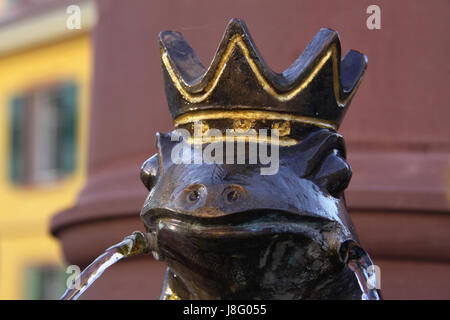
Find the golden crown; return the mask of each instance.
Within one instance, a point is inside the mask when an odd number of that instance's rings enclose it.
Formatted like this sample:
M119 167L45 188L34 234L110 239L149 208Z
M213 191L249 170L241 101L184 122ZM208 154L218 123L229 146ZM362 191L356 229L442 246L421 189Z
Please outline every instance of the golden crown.
M367 56L351 49L341 62L340 41L337 32L329 29L321 29L298 59L281 74L274 73L265 63L255 46L243 21L233 18L229 23L213 60L208 69L203 66L198 57L180 33L171 31L160 32L159 39L166 92L169 108L176 127L188 127L197 121L207 122L210 127L219 128L260 128L264 127L282 129L281 135L296 136L296 131L312 126L337 130L366 69Z

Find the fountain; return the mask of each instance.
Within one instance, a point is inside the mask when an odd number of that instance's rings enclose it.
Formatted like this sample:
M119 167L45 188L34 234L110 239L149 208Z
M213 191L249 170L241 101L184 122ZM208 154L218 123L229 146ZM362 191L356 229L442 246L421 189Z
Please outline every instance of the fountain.
M373 264L368 254L359 244L359 239L346 209L343 193L351 178L351 169L347 163L344 141L337 131L366 69L367 59L363 54L352 50L340 60L340 44L337 32L322 28L301 56L283 74L276 74L267 67L256 48L243 22L234 18L229 24L210 67L206 70L180 33L169 31L160 33L160 47L168 104L176 129L170 133L157 135L157 153L146 161L141 168L141 180L149 191L141 212L147 233L136 232L108 249L80 274L78 288L68 289L61 299L76 299L111 265L123 258L149 252L158 260L164 261L168 267L160 299L348 299L381 300L380 290L372 285L375 276L369 271Z

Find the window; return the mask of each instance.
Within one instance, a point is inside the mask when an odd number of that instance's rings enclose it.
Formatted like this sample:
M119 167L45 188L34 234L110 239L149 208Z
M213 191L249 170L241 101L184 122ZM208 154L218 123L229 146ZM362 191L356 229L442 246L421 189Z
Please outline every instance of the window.
M68 275L60 267L49 265L38 266L32 266L28 267L25 273L25 278L24 298L28 300L54 300L59 299L66 289L66 282Z
M43 88L35 89L13 97L10 103L10 169L9 167L11 181L16 184L40 184L54 181L72 172L76 166L76 140L77 106L77 86L72 83L65 83Z

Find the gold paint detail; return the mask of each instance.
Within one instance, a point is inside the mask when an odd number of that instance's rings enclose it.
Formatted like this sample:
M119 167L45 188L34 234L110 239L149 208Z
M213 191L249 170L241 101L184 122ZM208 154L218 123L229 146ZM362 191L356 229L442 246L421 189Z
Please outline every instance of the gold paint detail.
M257 136L253 135L245 136L247 135L238 136L240 135L232 136L222 135L224 136L214 136L210 137L206 136L200 137L190 137L187 142L190 144L196 144L194 145L202 144L224 142L234 142L257 143L261 143L277 145L282 146L290 146L300 143L296 139L285 137L280 137L272 142L271 136Z
M238 130L242 130L247 131L252 128L254 127L255 121L256 120L244 119L235 119L233 123L233 129Z
M338 126L335 122L309 117L300 116L287 113L278 112L261 110L207 110L203 111L194 111L183 114L174 119L174 123L175 127L182 125L199 121L223 119L256 121L257 120L274 120L296 122L310 125L314 125L319 127L337 131Z
M200 120L201 121L195 122L197 123L192 124L192 126L194 130L200 126L200 133L203 135L207 133L210 129L209 125L207 123ZM198 132L197 134L199 134Z
M167 287L165 291L165 293L167 300L181 300L181 298L176 294L172 291L170 287Z
M289 121L283 121L281 122L276 122L272 123L271 128L271 129L276 130L278 130L278 133L280 137L289 135L291 130L290 123Z
M191 103L200 103L207 99L213 91L217 85L229 59L235 47L238 46L242 51L247 62L251 68L262 88L273 97L282 102L288 101L292 99L308 86L329 59L332 58L333 68L333 86L336 99L338 106L344 107L353 96L362 79L360 78L350 94L343 100L340 95L339 62L336 45L333 43L325 54L317 63L309 75L296 87L290 91L285 93L278 93L274 87L268 82L260 71L258 67L251 57L248 49L241 35L237 34L231 38L211 80L200 93L190 93L185 89L189 86L182 77L178 75L174 68L166 51L162 49L162 60L165 67L174 84L184 99ZM210 66L205 75L210 71Z

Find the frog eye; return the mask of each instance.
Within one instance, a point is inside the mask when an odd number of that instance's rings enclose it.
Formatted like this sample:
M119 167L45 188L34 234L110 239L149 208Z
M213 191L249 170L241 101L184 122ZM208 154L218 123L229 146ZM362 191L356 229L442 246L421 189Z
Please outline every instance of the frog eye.
M325 189L334 197L340 197L342 193L348 185L352 176L352 172L350 167L343 157L338 149L334 149L325 157L320 166L314 175L313 179L316 183L316 184Z
M156 183L158 179L159 173L159 166L157 153L144 162L141 168L140 174L140 178L144 185L149 191L153 188Z

